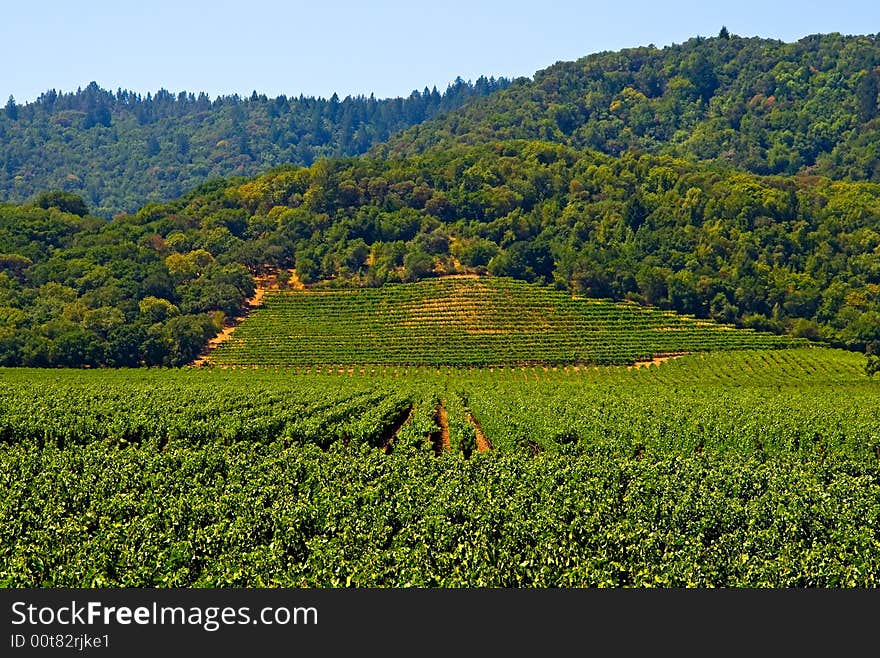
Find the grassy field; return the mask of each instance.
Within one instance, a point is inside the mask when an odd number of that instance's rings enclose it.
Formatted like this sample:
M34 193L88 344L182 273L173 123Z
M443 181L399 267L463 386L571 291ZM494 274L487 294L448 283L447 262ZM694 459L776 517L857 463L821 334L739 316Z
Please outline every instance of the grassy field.
M864 375L861 355L820 348L691 354L653 366L520 366L488 369L440 367L284 368L87 371L0 369L0 584L7 586L185 586L668 587L859 587L880 585L880 418L876 413L880 384Z

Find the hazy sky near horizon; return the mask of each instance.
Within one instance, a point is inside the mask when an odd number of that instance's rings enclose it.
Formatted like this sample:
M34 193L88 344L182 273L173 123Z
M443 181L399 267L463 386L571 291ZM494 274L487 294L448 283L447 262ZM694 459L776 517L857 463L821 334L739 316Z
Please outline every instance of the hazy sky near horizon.
M31 101L50 88L69 93L94 81L108 90L127 89L144 94L162 89L217 95L257 93L316 96L374 94L379 98L409 95L414 89L436 86L441 92L457 76L473 81L480 76L529 76L559 60L572 60L596 52L652 44L660 48L696 36L715 36L723 24L733 34L793 41L814 33L872 34L880 32L880 3L863 0L839 0L835 2L746 0L717 4L700 1L649 2L644 0L599 3L568 0L403 2L305 2L274 0L151 0L142 3L125 0L50 0L7 4L0 24L1 104L12 94L19 103Z

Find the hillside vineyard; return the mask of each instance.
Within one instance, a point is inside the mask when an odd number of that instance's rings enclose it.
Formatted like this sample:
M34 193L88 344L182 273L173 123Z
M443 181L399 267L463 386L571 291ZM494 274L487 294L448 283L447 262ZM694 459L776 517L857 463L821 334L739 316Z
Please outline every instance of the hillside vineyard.
M388 285L381 288L332 291L271 291L232 337L208 355L207 363L221 365L355 365L370 364L471 366L553 364L625 364L658 356L698 351L789 347L806 341L741 329L636 305L593 299L574 298L567 292L505 278L448 277L411 284Z

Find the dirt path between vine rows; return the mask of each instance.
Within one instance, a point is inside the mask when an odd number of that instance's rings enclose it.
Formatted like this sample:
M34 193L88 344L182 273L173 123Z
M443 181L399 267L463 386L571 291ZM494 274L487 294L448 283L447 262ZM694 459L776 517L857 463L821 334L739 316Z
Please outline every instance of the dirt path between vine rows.
M380 442L380 448L386 453L392 452L394 448L394 444L401 429L409 423L413 415L415 407L411 405L405 414L401 414L392 424L387 436Z
M435 452L438 456L443 453L451 450L451 443L448 424L448 413L442 400L436 411L436 421L439 426L439 432L435 431L432 435L431 439L434 446Z
M477 448L478 452L484 452L492 449L492 444L483 432L479 423L470 411L468 412L467 419L473 426L475 430Z
M264 295L267 288L257 286L255 290L254 294L251 298L247 299L242 315L227 319L223 328L218 334L209 340L201 355L194 360L191 365L195 367L202 366L206 364L210 354L216 347L230 339L236 329L248 316L251 309L262 305Z

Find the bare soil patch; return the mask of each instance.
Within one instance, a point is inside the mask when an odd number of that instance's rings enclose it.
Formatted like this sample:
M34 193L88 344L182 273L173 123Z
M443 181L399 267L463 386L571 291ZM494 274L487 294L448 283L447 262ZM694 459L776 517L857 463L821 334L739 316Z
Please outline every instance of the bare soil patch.
M257 286L254 295L246 301L246 306L242 315L232 318L226 318L224 326L218 334L209 340L203 353L193 361L191 365L195 367L203 366L207 363L210 352L224 342L230 339L234 331L248 316L251 309L262 305L266 288Z
M679 353L672 353L663 355L659 355L649 360L637 361L632 364L627 366L628 370L646 367L657 366L670 360L689 354L688 352L683 352Z
M266 290L279 290L283 289L294 290L305 290L306 286L297 275L296 270L292 268L286 269L268 268L264 273L254 277L254 280L258 288L262 288ZM279 276L288 278L286 284L282 285L279 281Z
M439 431L435 431L431 436L431 440L434 447L435 454L438 455L451 450L451 444L449 432L447 411L442 400L436 411L435 420L439 427Z

